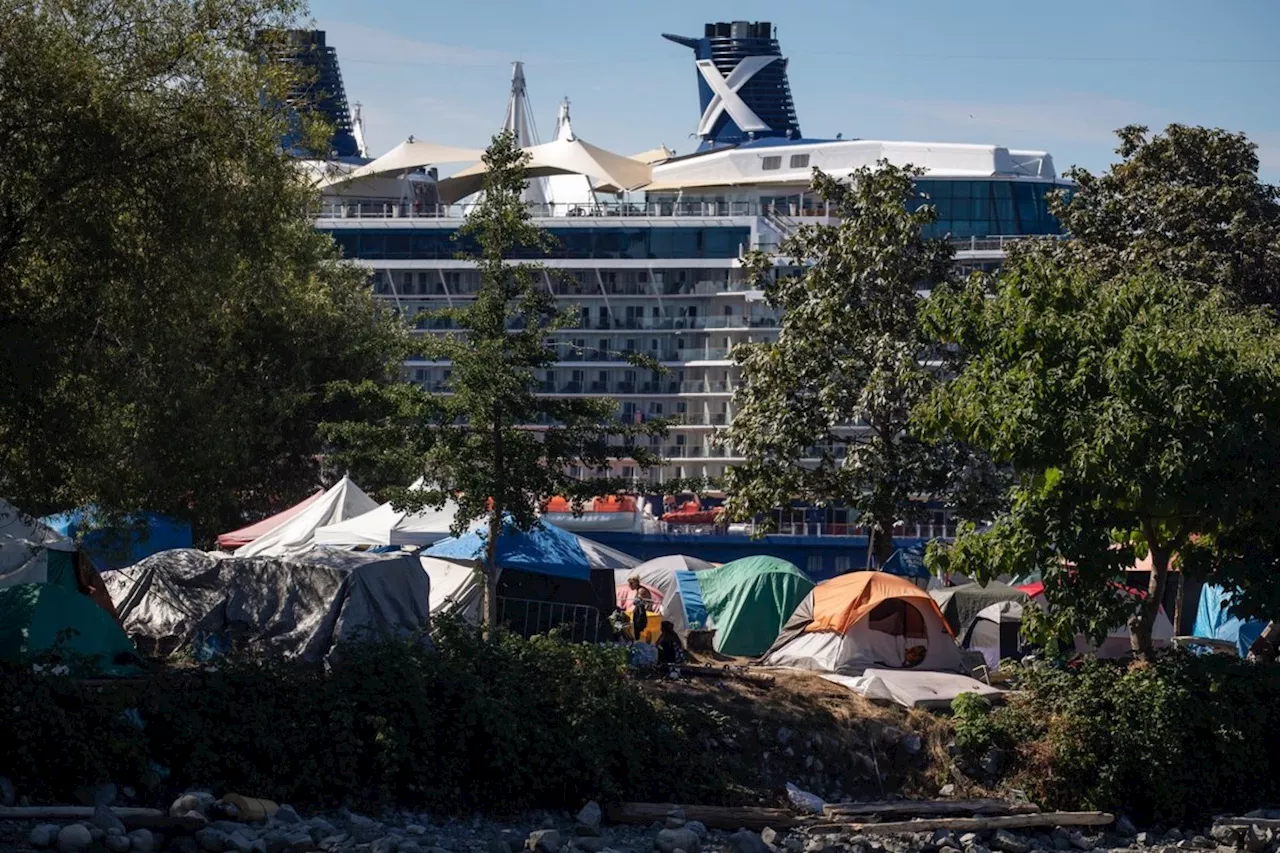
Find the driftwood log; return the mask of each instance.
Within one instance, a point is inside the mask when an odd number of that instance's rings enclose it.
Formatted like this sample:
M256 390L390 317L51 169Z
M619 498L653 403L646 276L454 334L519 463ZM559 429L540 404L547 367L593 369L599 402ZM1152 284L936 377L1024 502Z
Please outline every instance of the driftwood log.
M817 832L825 829L886 834L928 832L939 830L950 830L960 832L976 832L996 830L1078 826L1100 827L1109 825L1114 822L1114 815L1101 812L1049 812L1016 815L977 817L946 817L894 822L830 823L812 829Z
M1033 814L1040 812L1039 806L1027 803L1013 803L992 799L973 799L969 800L935 800L875 802L848 802L827 804L824 812L827 817L848 819L854 816L901 817L989 816Z
M1254 827L1261 829L1280 829L1280 819L1237 817L1215 819L1214 826L1235 829L1247 829Z
M788 829L814 822L812 818L799 817L785 809L757 807L727 807L642 803L619 803L606 806L605 813L610 822L621 824L647 824L664 820L672 809L680 809L687 820L701 822L709 828L731 831L744 828L760 831L767 827L778 829Z

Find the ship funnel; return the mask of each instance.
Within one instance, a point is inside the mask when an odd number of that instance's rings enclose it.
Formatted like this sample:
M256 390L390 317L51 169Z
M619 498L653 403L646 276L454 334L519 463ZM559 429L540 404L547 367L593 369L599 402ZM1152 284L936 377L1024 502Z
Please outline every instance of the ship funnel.
M801 136L786 71L787 61L782 55L770 22L734 22L706 23L702 38L664 34L664 38L694 50L702 114L696 131L702 150L738 144L762 138L797 138Z

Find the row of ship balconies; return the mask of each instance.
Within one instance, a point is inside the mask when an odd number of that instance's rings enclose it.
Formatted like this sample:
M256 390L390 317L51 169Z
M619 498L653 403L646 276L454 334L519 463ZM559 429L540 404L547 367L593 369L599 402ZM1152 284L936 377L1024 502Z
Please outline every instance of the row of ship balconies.
M777 315L750 316L739 314L715 316L645 317L634 316L628 317L584 318L573 325L564 327L558 331L677 331L779 329L781 321ZM453 331L458 329L452 318L445 316L426 316L417 321L416 331ZM508 324L509 331L523 330L523 321L516 320ZM423 306L412 312L404 311L411 316L432 311L433 307Z
M673 381L615 382L579 381L545 381L538 384L538 394L571 396L578 395L640 395L663 396L709 394L733 394L734 384L726 380L690 380ZM429 380L418 383L428 392L444 394L452 392L447 381Z

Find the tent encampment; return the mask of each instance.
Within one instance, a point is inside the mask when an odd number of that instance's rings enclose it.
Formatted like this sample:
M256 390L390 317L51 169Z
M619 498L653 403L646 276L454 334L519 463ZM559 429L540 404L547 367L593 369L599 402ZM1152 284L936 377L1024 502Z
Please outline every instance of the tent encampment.
M107 582L127 633L146 653L169 654L180 649L211 650L242 648L317 662L326 657L339 641L390 636L406 637L429 628L429 580L417 558L409 555L376 555L318 549L290 558L236 558L186 549L156 554L131 567L110 573Z
M683 555L670 555L649 560L629 569L619 569L614 572L616 606L625 611L629 610L632 597L629 581L632 576L638 577L641 585L648 590L661 621L671 621L674 629L681 637L685 637L693 624L707 626L708 616L696 573L714 568L711 563Z
M285 523L305 510L324 496L326 490L320 489L304 500L276 514L236 530L221 534L216 539L218 547L226 551L230 552L246 545Z
M122 519L110 521L101 518L94 507L83 507L42 518L41 522L59 534L78 541L80 553L87 556L98 570L104 571L122 568L160 551L192 547L192 531L190 523L153 512L144 512L131 514Z
M338 482L300 512L235 551L234 556L243 558L252 557L287 557L305 553L318 545L317 532L327 526L365 515L379 506L347 476L343 476Z
M44 661L64 665L76 675L135 675L141 672L141 662L137 652L116 621L91 598L58 585L26 583L0 589L0 660L16 663Z
M1096 646L1082 635L1077 635L1074 640L1075 652L1082 654L1092 654L1099 658L1110 659L1126 657L1132 653L1131 635L1127 625L1123 624L1112 629L1100 646ZM1162 648L1170 645L1174 636L1172 623L1162 606L1157 613L1152 632L1153 645L1157 648ZM1048 607L1042 580L1018 586L1017 589L1025 593L1035 605L1044 608ZM1114 584L1135 598L1140 598L1146 594L1138 590L1127 589L1118 584Z
M714 645L717 651L727 655L757 657L769 649L795 609L814 587L813 583L799 568L787 561L771 556L759 555L736 560L719 567L699 572L697 578L709 619L716 629Z
M41 661L66 665L73 674L88 676L110 675L127 676L139 673L141 662L135 648L116 621L90 597L58 585L47 583L23 583L0 588L0 661L23 664Z
M1247 657L1250 648L1267 625L1267 620L1246 620L1230 613L1233 596L1221 586L1206 584L1201 591L1193 633L1197 637L1227 641L1234 644L1240 657Z
M975 583L933 590L929 593L937 603L940 610L957 640L963 648L981 652L989 668L995 669L1002 659L1016 655L1020 647L1020 633L1024 606L1031 602L1022 590L994 581L984 585Z
M768 665L793 667L849 675L861 675L868 668L962 672L961 654L935 600L906 579L880 572L852 572L817 584L796 608L761 662Z

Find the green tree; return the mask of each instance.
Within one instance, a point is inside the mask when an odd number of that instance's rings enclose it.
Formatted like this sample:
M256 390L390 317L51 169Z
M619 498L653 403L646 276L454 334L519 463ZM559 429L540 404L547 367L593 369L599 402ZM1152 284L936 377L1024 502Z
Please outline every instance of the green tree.
M925 239L922 229L937 219L933 206L918 204L914 181L921 170L895 167L883 160L875 169L862 168L846 182L816 171L812 188L835 210L835 223L802 226L784 240L778 253L800 271L774 276L772 258L758 253L749 261L750 276L764 290L767 303L784 311L777 341L741 345L734 354L743 376L734 397L735 417L721 438L746 460L730 469L726 479L729 512L744 519L799 500L817 503L841 502L856 510L872 527L875 553L882 562L893 553L893 525L920 515L924 499L973 480L969 475L981 468L952 448L930 445L907 428L910 412L929 392L935 378L923 359L929 353L917 327L919 292L952 277L953 249L945 239Z
M1102 278L1138 273L1150 267L1172 279L1209 286L1219 286L1252 304L1280 305L1280 189L1259 180L1256 146L1242 133L1172 124L1161 134L1149 135L1147 127L1129 126L1118 130L1120 161L1099 176L1077 167L1065 173L1077 186L1050 202L1071 240L1036 247L1037 252L1048 250L1062 263L1091 265Z
M1150 272L1100 281L1089 265L1066 267L1032 257L1006 267L991 293L983 280L933 293L924 320L932 335L963 352L964 360L955 378L939 387L915 415L929 434L970 442L1016 472L1007 508L984 532L964 531L952 548L931 550L931 565L986 579L1041 570L1054 612L1049 632L1063 637L1080 630L1097 639L1129 615L1135 651L1151 652L1151 630L1164 593L1172 556L1193 546L1212 558L1233 559L1231 536L1242 524L1274 519L1280 457L1280 334L1264 310L1246 308L1224 291ZM1125 569L1149 552L1153 566L1146 595L1135 604L1118 586ZM1275 586L1277 579L1255 567L1254 579Z
M313 490L320 475L318 422L329 415L323 387L332 379L395 378L403 334L376 310L364 273L340 262L329 238L314 231L307 212L313 196L296 163L282 154L279 141L291 121L284 105L286 71L262 60L256 33L289 25L296 10L289 0L43 0L7 4L0 32L0 458L0 492L31 513L94 502L107 512L150 508L190 518L200 537L243 519L243 509L265 511Z
M547 251L553 238L533 222L523 200L527 154L516 147L511 133L501 133L486 151L483 196L458 235L475 249L459 256L476 264L481 282L474 302L428 315L449 318L458 332L420 338L419 348L422 358L452 365L445 393L429 394L418 386L383 387L369 382L344 388L344 396L382 409L373 421L335 422L328 427L340 459L408 476L424 476L430 487L397 492L392 502L409 508L440 507L451 497L460 506L452 528L458 534L476 520L485 518L488 528L484 558L486 624L494 624L500 571L495 550L505 522L527 531L537 525L541 508L550 497L564 495L577 507L593 496L629 490L633 482L609 475L611 462L629 458L640 471L659 461L637 438L665 435L664 423L627 424L618 419L616 402L603 398L543 396L539 376L563 357L551 332L576 325L577 314L558 311L543 266L530 262L512 263L510 257Z

